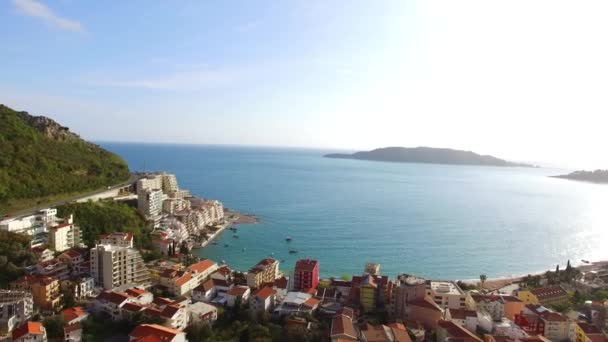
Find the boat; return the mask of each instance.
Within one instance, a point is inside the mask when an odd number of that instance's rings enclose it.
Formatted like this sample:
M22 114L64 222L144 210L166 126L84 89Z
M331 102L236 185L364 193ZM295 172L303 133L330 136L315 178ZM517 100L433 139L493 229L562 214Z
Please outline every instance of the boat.
M289 253L292 254L298 253L299 252L295 249L289 249Z
M587 264L591 263L587 260L583 259L582 262Z
M229 247L229 244L224 244L224 247Z
M239 238L239 235L235 234L234 233L233 238Z
M288 236L284 239L288 242L292 241L292 237L290 236Z
M239 230L238 229L237 227L232 226L228 229L235 231Z

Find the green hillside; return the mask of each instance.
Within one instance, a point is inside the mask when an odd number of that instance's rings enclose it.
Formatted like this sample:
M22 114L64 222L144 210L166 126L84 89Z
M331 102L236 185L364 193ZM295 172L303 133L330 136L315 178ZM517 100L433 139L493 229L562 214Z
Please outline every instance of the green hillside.
M0 213L27 208L39 204L62 199L70 196L121 182L129 178L128 166L122 158L82 139L65 127L46 117L30 115L26 112L18 112L0 104Z

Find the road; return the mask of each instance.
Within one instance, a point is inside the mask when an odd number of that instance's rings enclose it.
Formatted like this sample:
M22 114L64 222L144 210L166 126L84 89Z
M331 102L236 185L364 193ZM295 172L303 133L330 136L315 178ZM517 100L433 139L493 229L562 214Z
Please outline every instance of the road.
M6 217L16 217L25 216L36 212L42 209L59 206L69 202L77 201L84 198L91 197L97 195L126 186L135 182L139 179L140 176L135 174L131 174L129 180L123 182L109 187L102 188L83 194L65 199L44 204L33 207L15 212L10 213L6 213Z

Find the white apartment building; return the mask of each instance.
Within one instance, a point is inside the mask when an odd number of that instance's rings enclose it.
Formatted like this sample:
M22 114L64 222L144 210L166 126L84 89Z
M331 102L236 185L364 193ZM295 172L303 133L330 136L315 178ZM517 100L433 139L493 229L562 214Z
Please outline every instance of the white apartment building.
M25 323L32 315L33 311L33 301L32 294L29 292L6 290L0 290L0 330L9 332Z
M162 190L167 194L174 192L177 192L179 189L178 183L175 175L173 174L161 173L160 175L162 182Z
M65 220L64 223L58 225L52 226L48 229L48 240L49 248L57 252L62 252L73 247L79 246L81 243L81 231L79 227L74 225L72 216L71 216Z
M455 282L449 281L427 281L426 287L427 295L431 297L435 303L445 310L445 308L454 309L465 309L466 295Z
M163 207L163 203L167 197L162 190L158 189L148 189L138 193L138 209L142 215L144 215L148 220L152 220L156 219L160 216Z
M133 233L117 232L114 233L100 236L98 244L106 244L123 247L133 248Z
M91 251L90 255L91 275L94 279L97 285L101 286L105 289L110 290L127 284L138 285L147 284L150 280L150 274L138 250L129 247L125 247L107 244L97 244Z

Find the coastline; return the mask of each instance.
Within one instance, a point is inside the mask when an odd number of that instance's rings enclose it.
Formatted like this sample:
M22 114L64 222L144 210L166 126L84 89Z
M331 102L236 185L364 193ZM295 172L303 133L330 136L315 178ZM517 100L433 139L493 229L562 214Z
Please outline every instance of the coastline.
M235 225L246 224L255 224L259 223L259 219L255 215L243 213L226 208L224 211L226 218L224 223L220 224L217 230L212 234L203 242L197 245L192 248L193 250L205 248L210 243L215 239L225 230Z

